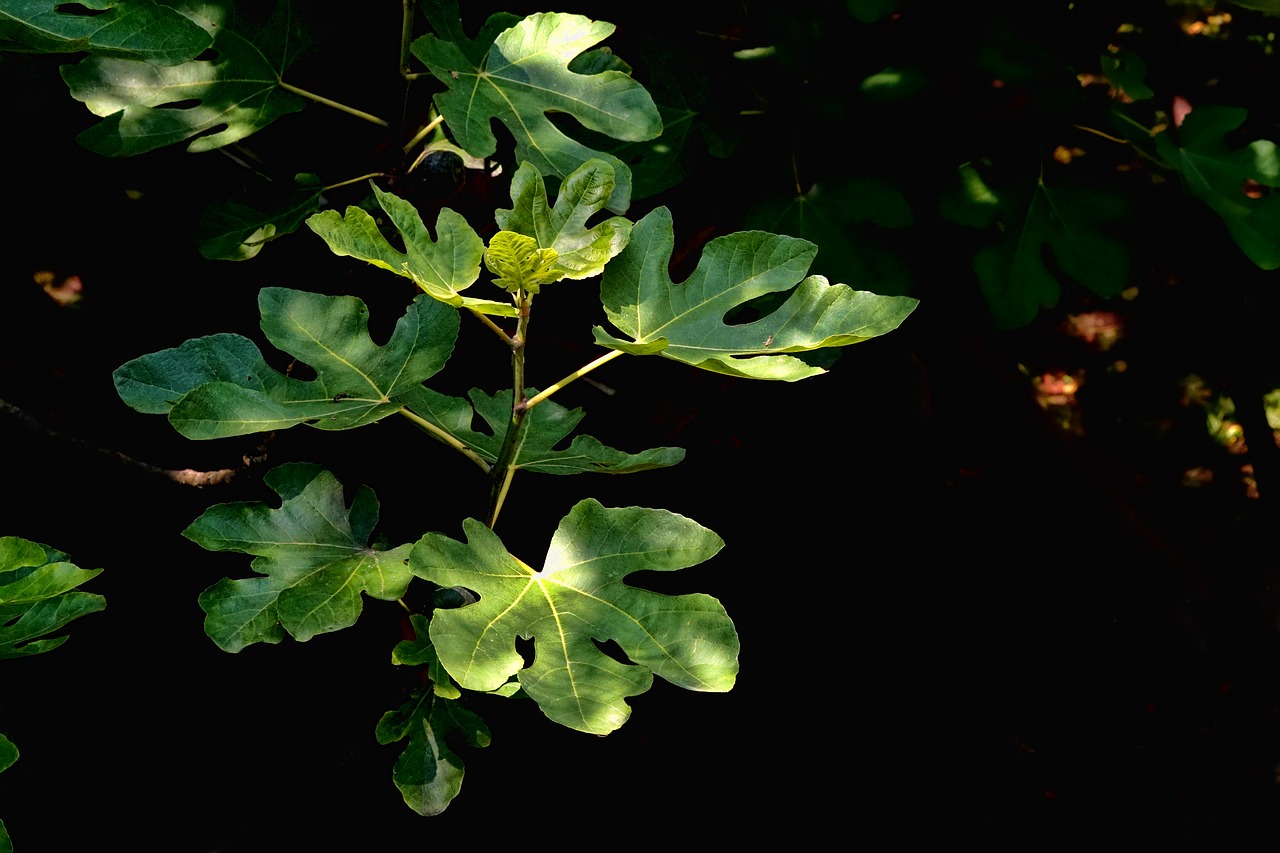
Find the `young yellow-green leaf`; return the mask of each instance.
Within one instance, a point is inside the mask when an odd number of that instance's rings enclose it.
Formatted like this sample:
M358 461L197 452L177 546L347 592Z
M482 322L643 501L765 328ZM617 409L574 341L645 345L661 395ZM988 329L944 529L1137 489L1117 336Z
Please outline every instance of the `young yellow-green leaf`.
M306 218L319 208L324 188L316 175L298 174L292 185L281 191L278 184L271 185L275 192L247 203L241 200L220 202L208 208L199 223L197 237L201 254L207 259L239 261L255 257L270 240L296 231Z
M1268 270L1280 268L1280 196L1273 192L1247 193L1250 182L1269 188L1280 187L1280 155L1272 140L1259 139L1242 148L1229 148L1225 137L1239 128L1248 116L1247 109L1208 105L1191 110L1176 133L1177 141L1170 130L1155 136L1156 150L1165 161L1180 171L1187 192L1209 205L1223 220L1236 243L1258 267Z
M488 746L491 740L489 729L479 716L460 706L458 702L441 697L439 692L423 688L415 691L401 707L382 716L375 730L379 744L390 744L407 738L408 742L393 768L393 780L407 805L420 815L431 816L441 814L459 793L464 777L463 760L446 744L446 739L456 738L473 747L480 748Z
M615 157L589 148L562 132L546 115L553 112L569 115L587 128L616 139L639 140L656 138L662 131L661 117L646 89L619 69L580 75L569 70L569 63L579 54L610 36L616 26L577 15L539 12L499 34L481 62L473 62L459 45L429 34L413 42L411 51L448 90L435 96L435 102L458 144L476 157L490 156L498 143L489 125L494 118L502 122L514 136L517 162L530 162L540 174L563 179L593 157L607 161L616 169L616 183L606 207L617 214L626 210L631 200L630 174Z
M585 227L587 220L604 208L615 187L614 168L603 160L592 159L570 174L562 184L553 207L549 204L544 179L531 164L523 162L512 179L511 194L513 209L495 211L495 218L500 228L534 238L537 247L555 251L555 265L567 279L579 280L600 274L607 263L621 251L629 240L632 224L623 217L611 217L590 228Z
M85 148L107 156L131 156L190 139L188 152L207 151L231 144L265 127L279 117L302 109L306 100L279 87L282 72L297 59L303 43L299 28L294 25L289 0L280 0L267 24L251 24L237 20L231 0L183 0L172 5L213 37L213 58L192 60L166 68L134 60L92 56L61 69L73 97L85 103L90 112L105 119L76 137Z
M483 257L486 268L494 275L494 284L512 293L522 290L535 294L539 292L541 285L555 282L564 277L565 272L556 265L557 255L554 249L540 248L534 238L511 231L500 231L491 238Z
M280 643L287 633L299 641L354 625L362 609L361 593L389 601L403 596L411 577L407 564L410 545L379 552L368 545L379 514L379 504L371 489L361 486L348 509L345 505L342 484L327 470L312 464L288 463L267 472L263 481L283 499L278 509L261 502L228 503L210 507L182 533L207 550L254 554L251 566L261 577L237 580L223 579L200 594L199 604L206 613L205 632L223 651L236 652L255 642Z
M136 60L162 66L176 65L194 58L212 44L212 37L193 21L172 9L149 0L83 0L75 4L52 0L6 0L0 7L0 50L42 53L89 53L99 56Z
M191 439L212 439L287 428L304 423L326 431L348 429L369 424L401 409L399 398L442 369L452 351L459 325L457 312L423 295L416 298L399 321L386 345L375 345L368 333L368 311L363 301L351 296L327 296L282 288L264 288L258 293L263 329L271 343L315 369L317 379L305 381L284 376L267 365L256 345L240 335L222 334L190 340L175 348L149 354L122 365L114 374L116 388L125 404L145 413L165 413L177 431Z
M566 449L556 448L573 430L583 417L582 409L569 410L550 400L545 400L527 412L522 444L511 461L512 468L551 474L574 474L592 472L616 474L631 473L675 465L685 457L683 448L661 447L631 454L606 446L591 436L576 436ZM408 408L491 463L497 459L511 415L512 393L509 389L491 397L479 388L469 393L473 406L461 398L451 397L420 387L401 398ZM492 430L490 434L474 431L472 418L478 413ZM536 393L536 389L527 389L528 393Z
M515 316L515 308L511 303L462 296L462 292L477 280L485 244L461 215L448 208L441 209L436 225L437 240L433 240L415 208L407 201L374 185L373 189L376 200L402 238L406 251L401 252L390 244L371 215L359 207L349 206L344 216L333 210L322 211L307 219L307 225L326 242L336 255L353 257L412 280L432 298L454 307L464 307L490 315Z
M76 618L106 608L105 599L99 595L82 592L75 589L100 573L102 569L84 570L66 561L66 555L42 545L14 536L0 537L0 660L34 655L52 650L65 642L69 636L46 637Z
M906 296L883 296L828 282L822 275L804 276L819 247L805 240L756 231L740 232L709 241L694 272L680 285L673 284L667 271L674 243L670 211L661 206L636 223L629 246L604 270L600 295L610 322L632 340L621 340L597 326L594 331L597 344L634 354L657 354L711 371L738 377L792 381L826 372L786 353L855 344L896 329L919 302ZM774 311L752 322L728 326L724 318L732 309L760 296L789 291L790 295Z
M462 688L489 691L503 686L512 675L549 718L572 729L604 735L620 727L631 714L626 698L648 691L654 674L690 690L721 692L732 689L738 669L739 640L731 619L717 600L704 594L665 595L627 585L624 578L637 571L675 571L709 560L724 544L716 534L687 518L662 510L635 507L607 509L592 499L577 504L556 530L541 571L536 571L509 553L497 535L475 519L465 520L466 544L432 532L417 542L410 557L413 573L442 586L461 586L478 593L479 602L455 609L436 609L430 623L430 637L445 668ZM516 646L517 637L533 639L534 662L527 668ZM619 663L596 644L613 640L632 663Z

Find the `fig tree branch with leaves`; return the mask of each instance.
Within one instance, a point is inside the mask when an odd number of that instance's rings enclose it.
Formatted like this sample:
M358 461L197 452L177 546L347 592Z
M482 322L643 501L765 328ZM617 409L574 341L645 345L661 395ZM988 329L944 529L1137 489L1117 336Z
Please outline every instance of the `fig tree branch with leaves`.
M257 295L261 332L272 346L315 374L307 380L282 371L246 336L222 332L134 358L113 372L118 396L134 410L164 416L183 437L203 441L307 427L324 431L349 431L395 417L470 461L487 479L487 502L460 518L465 542L428 528L415 540L391 545L376 536L381 505L369 487L348 488L324 465L294 462L274 467L263 478L278 500L212 505L182 532L204 549L251 555L250 575L210 585L199 597L207 636L226 652L336 632L357 623L365 597L403 604L414 636L389 650L395 663L423 670L423 686L399 698L375 728L380 743L405 743L393 779L407 805L424 816L442 813L462 789L463 749L487 746L490 730L468 701L475 693L531 700L546 718L572 729L604 736L624 724L655 676L692 691L730 691L739 670L739 635L718 599L702 593L661 594L627 582L636 572L676 572L711 560L724 544L714 531L660 507L607 507L587 496L567 508L543 558L500 536L502 509L513 487L538 489L534 474L627 474L672 468L685 457L680 447L620 450L576 430L583 414L552 399L566 386L624 356L658 356L692 368L750 380L797 381L827 372L811 354L865 341L895 330L917 306L911 297L876 295L810 272L818 247L807 240L756 230L711 239L686 280L672 281L673 212L662 206L631 222L632 172L622 159L575 140L568 123L621 142L656 140L665 127L653 100L620 58L595 48L614 27L573 14L493 15L473 40L463 34L456 3L430 2L421 7L434 32L416 38L408 9L400 59L405 79L435 80L434 117L409 133L405 154L411 172L430 151L452 151L473 169L509 169L511 205L479 224L445 206L430 224L382 172L327 183L302 175L281 206L268 210L236 203L210 213L207 257L248 260L270 240L305 226L332 252L412 281L417 291L383 344L370 335L370 307L357 296L267 286ZM237 3L107 2L91 16L29 0L0 16L0 36L28 50L89 53L63 72L73 95L103 119L81 137L86 147L114 157L185 142L192 152L229 145L304 107L307 99L378 124L382 119L283 82L305 38L283 1L266 20L238 15ZM603 351L566 375L542 377L530 329L562 318L565 303L600 299L600 324L578 331ZM430 386L450 364L459 334L478 334L509 352L511 385L452 397ZM325 189L368 180L369 194L343 211L326 207ZM511 162L496 162L492 121L502 122L515 139ZM413 611L409 586L425 587L431 607Z

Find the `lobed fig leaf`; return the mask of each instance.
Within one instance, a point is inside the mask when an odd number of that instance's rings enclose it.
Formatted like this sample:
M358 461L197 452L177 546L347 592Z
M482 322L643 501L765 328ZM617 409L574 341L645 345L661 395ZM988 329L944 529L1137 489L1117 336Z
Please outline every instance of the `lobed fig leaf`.
M91 56L74 65L63 66L62 75L74 98L84 103L92 113L104 119L76 137L85 148L108 157L134 155L188 140L187 151L195 153L220 148L253 134L280 117L303 109L305 99L280 87L283 72L297 59L305 43L288 0L279 0L270 19L264 24L242 22L234 13L235 4L229 0L181 0L171 6L194 22L212 38L211 58L199 57L167 68L132 59Z
M554 251L554 266L566 278L577 280L599 275L607 263L624 248L630 236L632 223L621 217L611 217L589 228L586 221L605 208L616 184L614 168L603 160L593 159L579 167L564 180L553 205L549 203L546 186L542 176L532 164L523 162L511 181L512 208L494 212L500 229L533 238L538 249Z
M0 7L0 50L39 53L88 53L96 56L135 60L159 66L171 66L190 61L211 45L213 38L196 23L173 9L150 0L83 0L75 4L52 0L7 0Z
M716 534L689 519L664 510L635 507L609 509L590 499L579 502L557 528L541 570L535 570L509 553L496 534L474 518L465 520L466 544L429 532L414 547L410 558L413 573L442 586L461 586L478 594L479 602L453 609L436 609L430 624L430 638L447 672L465 689L489 691L502 687L513 676L549 718L572 729L605 735L623 725L632 711L625 698L648 691L655 674L683 688L720 693L732 689L738 669L739 641L732 621L718 600L702 594L664 595L625 584L626 576L639 571L673 571L701 563L717 553L724 543ZM517 637L533 640L533 662L527 666L516 646ZM616 661L596 644L613 641L631 663Z
M182 533L209 551L231 551L255 555L251 566L261 577L236 580L225 578L202 592L198 600L206 615L205 632L221 649L233 653L257 642L280 643L287 634L302 642L318 634L336 631L354 625L362 609L362 593L390 602L403 595L412 577L406 563L411 546L375 551L368 544L379 515L378 499L368 487L359 488L349 508L345 506L342 484L329 471L313 464L287 463L268 471L263 481L283 499L278 509L261 502L238 502L211 506Z
M615 25L576 15L541 13L531 15L499 34L483 58L476 62L461 46L434 35L426 35L411 44L411 51L447 89L434 99L457 143L475 157L488 157L497 150L497 140L489 125L496 118L515 136L515 160L530 163L542 175L563 179L590 159L602 159L614 167L618 176L606 207L620 214L631 204L630 174L617 158L577 142L550 120L549 112L571 116L588 129L622 140L655 139L662 131L661 117L645 87L617 68L590 74L578 74L568 68L573 59L613 33Z
M420 294L408 308L385 345L376 345L368 334L368 311L363 301L350 296L327 296L268 286L258 293L263 331L274 345L315 369L318 378L308 381L294 379L269 368L254 342L235 334L221 334L190 340L176 348L149 354L121 365L113 374L117 391L126 404L144 413L166 413L178 433L193 439L212 439L275 430L305 424L326 430L351 429L376 421L401 409L400 397L443 368L452 351L459 325L456 312Z
M404 251L397 250L383 234L374 218L362 208L349 206L344 216L333 210L322 211L310 217L306 223L338 255L352 257L410 279L432 298L454 307L465 307L488 315L515 316L515 307L509 303L463 296L462 292L477 280L485 244L461 215L447 208L441 210L436 223L437 239L433 240L413 204L373 185L374 196L403 241Z
M632 354L656 354L714 372L746 378L792 381L827 372L790 354L853 344L893 331L913 311L919 301L905 296L883 296L832 283L820 275L804 276L819 247L805 240L758 231L740 232L709 241L694 272L681 284L672 283L668 270L674 243L670 211L661 206L636 223L628 247L606 268L601 283L601 297L609 321L631 340L623 340L595 326L596 343ZM754 298L790 291L784 302L760 319L735 325L725 323L726 315Z

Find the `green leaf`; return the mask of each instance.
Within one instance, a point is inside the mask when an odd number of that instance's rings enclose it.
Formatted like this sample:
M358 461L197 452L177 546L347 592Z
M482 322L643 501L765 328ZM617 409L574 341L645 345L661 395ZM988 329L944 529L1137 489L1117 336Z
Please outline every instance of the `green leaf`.
M494 12L486 19L475 39L468 38L463 30L460 6L457 0L422 0L419 4L433 31L443 39L454 44L476 65L482 63L492 44L501 33L519 23L521 17L507 12Z
M393 780L407 805L420 815L431 816L441 814L459 793L463 781L464 769L462 759L447 745L446 740L457 738L476 748L487 747L491 740L489 729L480 717L430 689L415 690L401 707L383 715L376 728L377 741L385 745L408 738L408 743L394 765Z
M492 237L484 255L485 266L494 277L493 283L514 294L524 289L532 294L538 293L542 284L553 283L564 276L564 272L556 267L556 252L552 249L539 248L534 238L510 231L500 231Z
M540 249L554 251L554 266L567 278L577 280L599 275L610 260L623 250L630 236L632 223L622 217L611 217L589 228L585 222L605 207L614 190L615 174L613 167L603 160L591 159L572 173L562 183L554 205L550 205L543 177L532 164L522 163L511 181L513 208L495 211L495 218L501 229L533 238Z
M524 428L524 439L511 462L512 467L540 473L565 475L592 472L616 474L631 473L675 465L685 457L682 448L662 447L631 454L608 447L591 436L576 436L564 450L554 448L573 431L584 415L581 409L570 410L550 400L544 400L528 411ZM491 397L478 388L469 393L474 409L463 399L442 395L424 387L416 389L403 399L407 407L490 463L496 462L511 417L512 391L507 389ZM478 413L491 430L491 435L473 430L473 416ZM535 394L538 390L530 388L526 393Z
M0 773L14 764L19 759L19 753L15 744L4 735L0 733ZM0 820L0 853L12 853L13 849L11 840L2 820Z
M1103 229L1123 220L1127 208L1121 195L1110 190L1080 186L1050 186L1041 178L1030 188L1014 188L992 192L971 168L961 176L967 180L967 202L953 199L948 218L977 227L995 220L999 227L999 241L974 252L973 267L997 328L1009 329L1024 326L1034 320L1041 307L1052 307L1059 301L1064 275L1103 297L1116 296L1129 282L1129 252L1124 243L1108 235ZM1047 254L1053 258L1053 269L1046 260Z
M62 75L74 98L85 103L92 113L105 118L76 137L85 148L108 157L133 155L189 140L188 152L210 151L249 136L282 116L302 109L306 100L279 87L282 73L298 58L303 40L287 0L279 1L268 23L251 25L236 18L230 0L188 0L173 5L213 37L213 59L196 59L166 68L133 60L91 56L73 66L63 66Z
M842 280L856 282L880 294L905 294L911 289L911 271L901 255L886 247L884 229L904 229L914 224L914 216L904 196L890 182L878 177L854 177L829 185L818 183L802 195L761 202L749 211L744 223L748 228L780 233L807 240L819 246L823 268Z
M605 735L623 725L632 710L624 699L648 691L654 674L689 690L720 692L731 690L737 674L739 643L733 623L718 600L702 594L665 595L626 585L625 577L639 571L674 571L704 562L724 545L717 535L687 518L666 511L636 507L609 509L590 499L577 504L557 529L540 572L510 554L496 534L474 519L465 520L466 544L429 532L411 551L412 572L442 586L462 586L479 594L479 602L455 609L436 609L430 624L430 637L448 673L465 689L490 691L501 687L512 675L549 718L570 728ZM516 637L533 638L534 661L528 668L516 647ZM632 663L619 663L596 644L613 640Z
M52 650L65 642L69 636L46 637L78 617L106 608L105 599L99 595L82 592L75 589L100 573L102 569L84 570L65 560L66 555L42 545L17 537L0 537L0 660L34 655Z
M306 381L291 378L269 368L255 344L239 335L221 334L190 340L178 347L142 356L119 367L114 374L116 389L127 405L146 413L166 413L178 433L193 439L212 439L287 428L303 423L325 430L349 429L369 424L401 409L400 397L439 371L450 357L459 326L457 313L425 296L418 296L397 323L388 343L379 347L368 335L368 310L362 300L348 296L327 296L269 286L258 293L263 331L273 344L316 370L317 379Z
M224 651L236 652L256 642L280 643L286 633L299 641L354 625L362 609L361 592L386 601L402 597L411 578L407 563L410 545L379 552L368 545L379 514L379 504L371 489L361 486L347 510L341 485L331 472L312 464L289 463L268 471L263 481L283 499L278 510L260 502L239 502L211 506L182 533L209 551L231 551L254 555L251 566L261 577L237 580L223 579L200 594L199 604L206 613L205 632Z
M758 231L740 232L709 241L694 272L683 284L675 285L667 273L674 243L670 211L660 206L636 224L628 247L604 270L600 295L610 322L632 340L618 339L597 326L594 331L597 344L635 354L657 354L711 371L738 377L792 381L826 372L786 353L806 352L826 347L851 345L896 329L919 302L906 296L883 296L828 282L822 275L804 276L818 249L812 242ZM774 311L749 324L727 325L723 320L734 308L760 296L790 291L789 297Z
M98 56L141 61L160 66L173 66L193 59L212 44L212 36L193 21L172 9L149 0L83 0L75 4L52 0L7 0L0 8L0 50L41 53L90 53Z
M540 13L528 17L499 35L482 61L474 62L459 46L429 34L413 42L411 50L447 88L434 99L457 143L474 156L487 157L497 150L497 141L489 125L494 118L502 122L514 136L516 162L529 162L543 175L564 178L592 158L608 161L616 170L616 184L606 207L617 214L629 207L631 194L630 174L617 158L576 142L548 118L548 112L570 115L588 129L622 140L655 139L662 131L661 118L648 92L627 74L614 69L587 75L573 73L568 66L574 57L608 37L615 25L576 15Z
M1259 139L1242 148L1229 148L1225 136L1241 127L1248 115L1245 109L1213 105L1196 108L1187 115L1177 133L1177 143L1169 131L1155 136L1156 150L1163 159L1180 172L1187 192L1210 206L1224 221L1233 239L1250 260L1263 270L1280 268L1280 196L1262 189L1280 187L1280 157L1272 140Z
M437 240L433 240L413 205L396 195L382 191L375 185L373 189L376 200L403 241L405 252L395 249L381 231L378 223L367 211L355 206L348 206L345 217L332 210L323 211L307 219L307 225L326 242L336 255L353 257L412 280L431 297L452 307L465 307L488 315L515 316L515 307L510 303L462 296L462 292L477 280L485 244L461 215L448 208L441 209L436 222Z
M197 237L201 254L207 259L238 261L254 258L268 241L297 230L307 217L319 209L324 188L316 175L299 174L288 188L254 200L250 204L243 201L223 201L209 207L199 223Z
M1100 65L1103 73L1116 88L1133 100L1146 100L1154 97L1154 93L1145 82L1147 68L1145 62L1137 55L1129 51L1121 51L1113 55L1105 53L1100 59Z

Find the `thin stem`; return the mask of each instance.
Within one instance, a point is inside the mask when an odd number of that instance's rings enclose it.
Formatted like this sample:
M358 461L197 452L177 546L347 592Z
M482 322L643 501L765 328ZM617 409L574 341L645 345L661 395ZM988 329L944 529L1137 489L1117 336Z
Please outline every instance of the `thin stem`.
M411 150L437 128L443 121L443 115L438 115L417 132L411 140L403 146L402 151L407 154Z
M410 74L409 64L410 52L409 48L412 40L413 23L416 4L415 0L402 0L402 22L400 52L400 73L407 79Z
M390 128L390 123L385 120L373 115L294 86L280 79L278 84L282 88L293 93L341 111L383 127Z
M402 408L397 412L406 417L418 426L476 463L486 474L490 473L491 467L486 461L451 434L406 408Z
M499 454L490 472L491 481L489 518L488 526L492 529L495 525L508 492L517 466L513 464L523 443L527 411L525 395L525 343L527 337L532 295L521 289L516 295L518 309L518 323L516 336L511 340L513 383L512 413Z
M386 176L385 172L370 173L329 185L323 187L327 191L363 181L370 180Z
M611 350L558 382L540 392L526 401L523 408L527 411L547 398L560 389L599 367L624 354L622 350Z
M515 347L517 342L485 314L473 308L469 308L472 314L480 320L485 325L498 335L509 347Z

